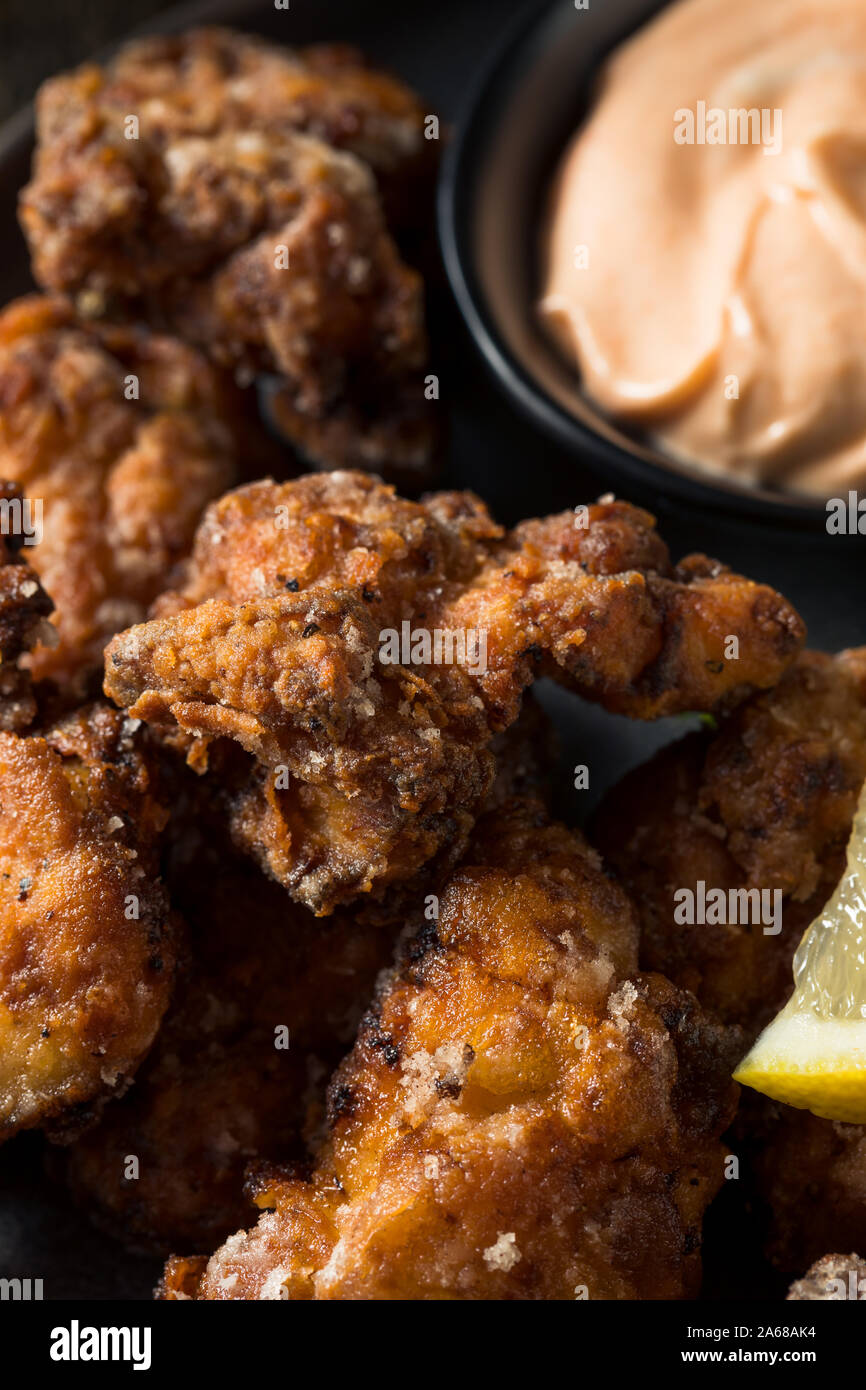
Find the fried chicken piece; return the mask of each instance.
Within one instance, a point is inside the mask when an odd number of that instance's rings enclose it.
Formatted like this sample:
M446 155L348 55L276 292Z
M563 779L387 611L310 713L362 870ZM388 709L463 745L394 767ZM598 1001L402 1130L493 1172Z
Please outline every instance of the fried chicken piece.
M26 554L57 604L57 643L40 647L29 660L36 679L51 678L82 694L102 663L103 646L112 634L142 617L177 562L187 554L202 508L237 480L233 389L197 353L175 340L153 336L140 329L79 325L65 302L32 296L9 305L0 315L0 475L11 479L42 507L42 541Z
M585 526L570 512L523 524L506 534L472 493L444 492L411 503L360 472L338 472L326 478L310 474L280 485L265 481L235 490L209 509L200 526L185 585L158 601L157 617L219 598L236 605L288 592L356 590L383 626L408 618L431 627L487 632L486 670L469 656L464 663L500 728L515 718L523 690L538 673L550 674L615 711L641 718L739 702L752 688L772 685L796 654L805 634L802 623L789 604L768 586L758 585L701 556L690 556L675 568L648 512L608 499L587 508ZM739 658L725 661L723 647L729 635L738 638Z
M415 95L397 80L369 68L357 50L336 44L292 52L228 30L209 29L141 40L124 48L105 69L90 65L44 84L38 103L39 143L32 182L21 197L21 218L33 252L35 278L49 289L76 294L82 314L133 312L194 342L245 376L261 371L282 373L271 385L275 425L301 458L319 468L362 466L414 486L434 475L437 429L419 375L426 353L421 279L402 262L385 223L416 240L431 218L438 141L425 139L425 115Z
M55 263L63 243L81 257L81 267L99 268L94 236L119 257L133 250L125 239L139 227L133 208L135 188L151 190L150 161L160 161L182 141L213 138L221 132L256 132L274 139L299 131L356 156L373 170L393 222L418 227L436 174L437 141L425 139L425 113L416 95L395 77L369 67L362 53L347 44L325 44L294 50L226 29L203 28L176 35L152 36L125 45L105 69L92 64L44 83L38 99L40 148L34 181L23 199L26 220L32 207L38 228L62 238L38 247L56 277L64 273ZM131 112L140 119L139 146L131 151L124 142L124 121ZM98 181L92 202L85 196L95 177ZM58 212L66 225L57 233Z
M825 1255L814 1263L803 1278L792 1285L787 1296L787 1301L825 1301L860 1300L866 1299L866 1262L855 1254L845 1255Z
M54 630L48 621L54 606L26 559L28 539L25 533L27 523L20 492L14 484L0 481L0 648L0 732L20 732L33 723L36 713L36 701L32 690L30 674L22 664L22 659L37 643L53 641Z
M172 849L169 882L172 898L189 927L189 950L182 977L156 1042L125 1098L108 1107L99 1125L51 1160L96 1224L132 1247L166 1254L179 1247L209 1251L246 1220L250 1206L243 1192L243 1170L252 1158L299 1159L323 1119L326 1080L349 1046L380 969L391 962L403 902L386 903L378 913L341 910L323 924L288 899L282 889L230 850L195 777L176 788L179 805L168 838ZM550 724L542 710L529 698L517 723L497 740L498 772L494 790L497 805L514 791L538 787L552 757ZM275 1047L275 1029L289 1029L289 1050ZM132 1154L140 1160L137 1179L126 1177Z
M321 914L369 889L412 878L437 853L451 861L460 853L494 774L486 724L468 681L456 670L434 686L418 674L390 666L373 679L379 628L353 593L312 594L292 595L235 606L219 600L184 614L182 633L166 633L178 619L132 629L109 648L107 687L119 703L134 705L138 716L161 726L177 716L181 729L203 735L193 751L200 760L206 739L234 738L260 761L235 786L217 767L216 779L230 797L234 837L304 904ZM165 676L173 692L166 700Z
M209 509L200 527L185 585L157 601L154 620L116 637L106 655L106 693L161 730L179 729L195 743L191 755L202 768L213 740L233 739L259 763L244 785L231 789L234 838L296 897L321 915L357 895L411 879L436 856L440 874L459 857L492 779L491 736L516 720L523 691L538 674L550 673L610 708L641 717L730 702L778 678L802 640L802 624L784 599L697 556L674 569L648 515L628 505L605 501L589 509L585 530L568 514L525 524L507 536L472 494L443 493L414 504L361 473L336 473L241 488ZM408 664L393 644L418 629L432 647ZM739 660L722 659L728 634L739 640ZM439 632L439 659L431 644Z
M637 976L634 911L586 844L528 804L511 804L484 823L467 861L441 892L438 918L407 939L398 968L386 978L353 1050L331 1081L331 1128L309 1183L272 1164L255 1171L250 1190L265 1212L250 1232L238 1231L208 1262L170 1261L163 1295L219 1299L475 1299L670 1298L694 1294L699 1277L700 1219L721 1181L723 1157L718 1138L733 1105L722 1031L709 1024L692 998L657 976Z
M840 879L857 799L866 774L866 652L865 648L832 657L818 652L803 652L773 690L755 695L722 723L718 733L690 735L629 775L608 795L593 825L593 839L641 908L643 966L665 972L728 1022L742 1026L750 1042L791 995L791 959L801 937ZM782 890L782 931L775 936L749 924L678 924L673 893L703 880L708 888Z
M245 1219L249 1207L243 1196L243 1170L252 1157L299 1158L305 1152L304 1137L322 1116L325 1080L350 1041L379 971L391 958L394 932L359 924L345 911L321 924L250 864L232 855L217 837L173 870L173 897L190 928L189 960L155 1045L125 1098L108 1108L100 1124L64 1153L62 1166L74 1194L97 1223L130 1246L166 1254L174 1248L212 1249ZM138 1158L138 1176L129 1179L129 1158Z
M117 710L94 704L37 735L0 734L0 1140L24 1128L45 1125L70 1130L93 1116L109 1096L122 1091L152 1042L169 999L173 981L174 947L165 894L156 872L155 841L166 817L153 797L147 761L128 722Z
M628 777L608 796L593 826L593 839L617 871L641 911L643 966L665 971L745 1036L741 1053L792 994L792 957L803 933L831 895L844 870L846 847L866 769L866 647L835 656L803 652L773 690L755 696L724 721L717 734L689 736ZM766 1204L769 1221L768 1254L774 1264L793 1274L827 1251L854 1242L866 1249L866 1127L836 1123L750 1095L740 1109L736 1134L758 1197ZM776 936L745 924L680 926L674 919L674 891L701 881L712 887L779 890L783 893L782 931Z
M411 92L340 51L316 50L306 58L227 31L205 31L131 46L103 70L91 65L45 84L38 105L38 144L33 181L21 196L21 219L33 253L36 280L52 290L78 295L80 304L98 311L121 302L207 349L219 362L245 372L276 371L289 379L296 409L316 415L353 392L359 382L401 377L421 366L425 355L422 279L403 262L389 233L370 160L396 183L426 155L422 114ZM134 138L129 138L129 115L139 122Z

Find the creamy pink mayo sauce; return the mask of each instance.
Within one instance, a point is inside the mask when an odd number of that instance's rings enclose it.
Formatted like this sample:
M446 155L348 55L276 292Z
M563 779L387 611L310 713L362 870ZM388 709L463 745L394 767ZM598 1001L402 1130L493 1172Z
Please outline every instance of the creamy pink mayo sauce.
M822 495L866 483L866 0L679 0L616 52L604 71L595 107L568 150L556 180L546 236L542 318L581 374L587 391L608 414L647 429L664 449L705 469L760 483Z

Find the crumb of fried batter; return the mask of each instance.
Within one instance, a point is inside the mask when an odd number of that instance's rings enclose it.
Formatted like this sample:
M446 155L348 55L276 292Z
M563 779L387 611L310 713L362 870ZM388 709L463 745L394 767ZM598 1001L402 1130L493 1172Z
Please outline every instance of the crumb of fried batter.
M160 1296L208 1299L573 1299L577 1287L593 1298L667 1298L693 1295L699 1280L702 1212L722 1181L723 1147L718 1141L733 1108L728 1035L705 1017L694 999L657 976L636 975L637 934L633 908L577 835L548 824L538 804L512 802L484 819L466 861L441 892L438 920L405 937L396 970L386 973L351 1054L334 1075L330 1089L331 1126L309 1183L276 1165L258 1165L251 1178L250 1191L262 1211L256 1226L232 1235L209 1261L170 1260ZM573 1044L578 1029L586 1035L581 1050Z
M744 1029L748 1043L787 1000L791 990L791 959L803 932L823 905L841 875L857 799L866 774L866 648L833 657L819 652L803 652L774 688L755 695L723 721L717 733L691 735L628 776L608 795L593 824L592 836L639 905L642 922L642 962L695 992L705 1006ZM712 887L780 890L783 895L782 931L771 935L744 925L677 924L674 914L674 891L701 881Z
M105 705L93 705L36 734L0 733L0 1116L0 1138L41 1124L64 1138L95 1116L106 1099L123 1090L153 1041L172 990L175 957L174 930L154 851L166 817L153 795L147 758L123 714Z
M321 914L356 896L409 880L434 859L442 873L459 858L491 782L490 739L516 720L526 686L547 673L613 710L647 718L680 709L720 707L776 680L802 641L802 623L782 597L697 556L674 568L648 514L612 500L588 508L586 528L578 528L571 513L523 524L507 535L471 493L442 493L411 503L360 472L335 472L277 485L267 481L239 489L207 510L182 587L157 601L154 620L117 636L106 653L106 693L160 730L178 729L194 742L193 759L203 768L212 741L233 739L257 761L245 784L230 792L235 839L300 900ZM406 666L382 660L383 635L406 628L485 635L483 662L458 653L453 660ZM738 661L720 660L731 633L739 639Z
M0 472L42 507L41 537L25 554L57 604L55 642L41 645L28 660L35 679L50 678L81 697L101 667L104 646L113 633L140 619L188 550L202 509L239 478L236 463L240 407L230 386L198 353L178 342L139 329L79 324L65 302L33 296L9 304L0 316Z
M814 1263L803 1278L792 1284L787 1296L787 1301L841 1301L853 1300L860 1301L866 1299L866 1262L854 1253L847 1255L836 1254L823 1256Z

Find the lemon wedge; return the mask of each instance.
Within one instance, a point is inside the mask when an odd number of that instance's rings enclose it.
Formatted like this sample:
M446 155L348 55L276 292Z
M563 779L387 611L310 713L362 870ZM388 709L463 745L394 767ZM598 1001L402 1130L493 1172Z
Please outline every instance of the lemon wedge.
M848 847L846 870L834 894L804 935L794 958L794 993L788 1003L762 1033L734 1074L735 1080L777 1100L825 1118L866 1124L866 786L863 786Z

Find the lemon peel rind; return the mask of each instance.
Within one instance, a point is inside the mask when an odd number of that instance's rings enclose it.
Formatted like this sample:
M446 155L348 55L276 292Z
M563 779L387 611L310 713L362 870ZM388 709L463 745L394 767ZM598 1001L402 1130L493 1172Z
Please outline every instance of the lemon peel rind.
M818 1117L851 1123L866 1123L866 1019L826 1019L812 1012L783 1012L769 1026L734 1073L735 1080L778 1101L800 1109L807 1109Z

